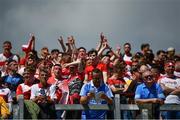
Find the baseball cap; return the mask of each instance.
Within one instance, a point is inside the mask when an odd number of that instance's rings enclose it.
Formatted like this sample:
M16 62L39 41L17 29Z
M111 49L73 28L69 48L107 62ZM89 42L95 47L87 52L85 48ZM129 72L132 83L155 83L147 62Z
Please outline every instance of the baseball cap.
M172 47L170 47L166 50L169 51L173 51L176 50Z

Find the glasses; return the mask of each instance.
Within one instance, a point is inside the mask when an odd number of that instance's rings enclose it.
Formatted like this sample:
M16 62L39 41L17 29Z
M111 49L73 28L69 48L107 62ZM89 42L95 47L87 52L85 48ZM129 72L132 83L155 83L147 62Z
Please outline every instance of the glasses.
M153 75L147 75L149 76L144 76L144 79L148 80L152 80L153 79Z

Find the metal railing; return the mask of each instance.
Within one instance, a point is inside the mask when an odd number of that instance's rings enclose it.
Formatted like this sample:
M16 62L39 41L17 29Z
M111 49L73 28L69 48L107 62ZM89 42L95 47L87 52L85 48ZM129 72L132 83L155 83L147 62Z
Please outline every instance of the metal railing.
M114 115L114 119L121 119L121 111L125 111L123 110L130 111L136 111L140 110L141 112L141 119L147 119L149 118L149 114L152 114L153 112L153 104L145 104L140 107L136 104L120 104L120 96L121 95L117 94L115 96L115 103L112 105L105 104L101 105L102 104L94 105L90 105L74 104L70 105L66 104L56 104L55 106L56 110L67 110L65 111L72 110L104 110L113 111ZM23 95L19 95L21 96L18 96L18 103L17 105L13 105L13 119L23 119L24 117L24 99ZM165 105L161 105L159 109L161 111L180 111L180 105L168 104L163 104Z

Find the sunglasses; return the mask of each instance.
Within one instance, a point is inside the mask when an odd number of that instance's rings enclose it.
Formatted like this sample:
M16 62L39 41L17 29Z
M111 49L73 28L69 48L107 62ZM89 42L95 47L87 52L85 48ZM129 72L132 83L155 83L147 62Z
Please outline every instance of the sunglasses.
M148 80L152 80L153 79L153 75L147 75L149 76L144 76L144 79Z

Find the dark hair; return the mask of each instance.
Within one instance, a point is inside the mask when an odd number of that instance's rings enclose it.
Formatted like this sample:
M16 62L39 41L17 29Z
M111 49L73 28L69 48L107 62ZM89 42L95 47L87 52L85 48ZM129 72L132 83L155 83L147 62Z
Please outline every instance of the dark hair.
M119 60L116 64L115 66L114 64L113 71L114 72L120 72L124 71L126 67L126 63L123 61L120 62Z
M36 72L36 68L32 66L29 66L25 67L24 71L27 71L32 73L33 71L35 73Z
M130 73L131 71L132 75L134 72L139 72L139 67L135 66L137 67L131 67Z
M140 52L137 52L133 57L138 58L139 59L140 58L145 56Z
M150 61L148 62L152 62L154 59L154 55L152 50L149 50L145 55L145 59L148 60Z
M160 71L158 67L159 66L152 66L151 71L154 70L156 70L156 72L160 73Z
M11 42L10 41L6 41L2 43L5 44L10 44L11 46Z
M44 73L48 73L50 72L46 69L39 69L39 73L44 72Z
M58 53L60 52L59 49L52 49L51 52L51 54L55 52L59 52Z
M143 50L145 48L151 46L147 43L143 43L142 45L141 43L141 50Z
M98 50L92 49L88 52L88 56L91 54L95 53L97 57L98 52L96 51Z
M13 62L18 62L16 60L10 59L8 60L7 61L7 65L8 65Z
M106 55L109 55L109 53L113 52L109 50L106 52Z
M102 57L107 57L111 58L111 56L107 54L106 54L101 57L104 58Z
M52 66L55 66L53 67L57 66L61 67L61 65L60 64L56 64Z
M125 43L124 46L128 45L129 46L131 47L131 44L129 43Z
M34 57L32 58L36 58L34 59L38 61L39 59L38 54L36 50L32 50L28 53L33 53L29 55L32 57L30 58Z
M81 49L84 49L86 52L86 48L82 47L80 47L79 46L78 51Z
M167 53L163 50L158 50L156 53L156 55L160 55L162 53L166 54L164 53Z
M95 73L101 73L102 75L102 71L100 69L96 68L92 70L92 74Z

